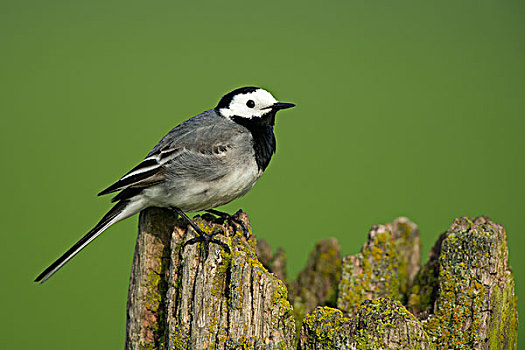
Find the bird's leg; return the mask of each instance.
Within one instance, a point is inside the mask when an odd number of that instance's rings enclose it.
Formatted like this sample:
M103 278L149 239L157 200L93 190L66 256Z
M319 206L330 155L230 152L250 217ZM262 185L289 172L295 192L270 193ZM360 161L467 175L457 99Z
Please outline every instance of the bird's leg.
M236 219L234 216L242 210L240 210L236 213L233 215L228 214L228 213L220 211L214 209L210 209L208 210L204 210L207 212L220 217L223 219L228 221L230 225L236 229L236 225L234 224L239 224L243 229L243 233L247 240L248 239L250 238L250 233L248 228L245 223L241 220Z
M182 252L187 245L192 245L201 242L203 243L204 253L204 261L206 261L209 253L209 244L213 243L217 244L223 248L227 253L231 253L229 246L223 242L217 239L215 239L212 237L224 231L220 230L215 230L209 234L207 234L200 229L181 209L175 207L171 208L186 221L196 232L198 236L195 237L185 242L182 246Z

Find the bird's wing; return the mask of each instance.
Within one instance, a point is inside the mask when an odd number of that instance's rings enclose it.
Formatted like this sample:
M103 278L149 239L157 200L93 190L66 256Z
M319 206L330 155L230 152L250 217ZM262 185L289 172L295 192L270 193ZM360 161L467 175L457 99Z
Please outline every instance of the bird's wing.
M98 195L103 195L122 190L112 201L116 201L130 197L138 193L145 188L163 181L169 176L190 177L204 181L223 176L222 172L226 171L222 165L224 157L216 157L220 155L224 155L233 148L232 140L237 136L246 132L233 123L208 115L205 113L190 119L171 130L154 148L143 161L127 173L115 183L102 191Z
M165 177L163 173L163 165L171 160L181 153L182 149L180 148L168 148L147 156L144 160L113 184L99 193L98 196L107 194L128 188L137 188L149 186L164 180Z

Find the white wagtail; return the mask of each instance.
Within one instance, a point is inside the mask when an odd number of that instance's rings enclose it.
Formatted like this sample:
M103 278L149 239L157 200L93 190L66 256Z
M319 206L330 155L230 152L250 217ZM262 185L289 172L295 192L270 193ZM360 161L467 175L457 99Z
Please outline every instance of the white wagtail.
M224 95L216 107L195 116L175 127L157 144L144 160L112 185L98 194L101 195L121 191L111 200L118 203L101 219L98 224L36 278L35 282L45 282L74 256L110 226L139 212L147 207L170 207L194 228L198 236L185 243L203 242L206 258L209 243L221 244L228 251L228 246L212 237L215 233L205 234L184 212L208 211L215 214L223 214L213 209L246 194L254 185L268 165L276 147L275 136L273 132L276 112L282 109L294 107L294 104L278 102L267 90L253 87L243 87Z

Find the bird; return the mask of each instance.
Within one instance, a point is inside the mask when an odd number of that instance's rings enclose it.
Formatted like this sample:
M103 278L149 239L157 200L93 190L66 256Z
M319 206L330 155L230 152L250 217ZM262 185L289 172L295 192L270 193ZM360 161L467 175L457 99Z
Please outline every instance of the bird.
M110 200L116 203L91 230L41 273L36 277L35 282L44 283L76 255L109 227L149 207L161 207L173 210L194 229L197 235L184 244L204 243L205 259L208 253L208 243L216 243L229 251L228 245L212 237L219 232L204 233L185 213L204 211L227 217L227 213L220 212L214 209L246 194L254 185L267 168L276 148L276 140L274 132L275 118L277 112L284 109L292 108L296 104L277 101L270 92L261 88L248 86L233 90L222 97L215 108L203 112L179 124L163 137L141 162L113 184L100 192L98 196L119 192Z

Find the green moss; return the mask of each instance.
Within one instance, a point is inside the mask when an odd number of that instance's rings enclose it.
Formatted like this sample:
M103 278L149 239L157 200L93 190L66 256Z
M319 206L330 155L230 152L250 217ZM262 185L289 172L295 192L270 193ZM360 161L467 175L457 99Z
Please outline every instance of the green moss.
M517 333L517 314L514 295L514 281L505 271L492 271L495 265L501 269L507 262L507 248L505 234L495 229L490 222L478 225L479 219L474 222L469 218L456 219L443 242L439 262L439 292L434 313L423 325L439 349L471 349L489 341L491 349L515 348ZM488 274L501 274L500 282L490 285ZM487 339L480 338L488 329L490 333Z
M297 343L298 339L304 318L306 314L306 308L301 296L299 296L294 299L293 310L293 316L295 321L296 331L296 341Z
M146 348L150 346L157 348L160 346L166 330L163 327L165 323L165 311L163 306L164 300L168 287L167 281L163 278L168 268L169 260L167 257L169 253L169 247L165 246L162 256L157 257L156 260L155 269L148 270L143 288L148 292L145 295L145 307L154 317L154 321L151 327L154 332L153 342L148 344L140 344Z
M207 234L214 232L218 225L210 224L209 222L205 221L201 218L200 219L198 222L198 226L201 230Z
M496 307L492 314L497 318L495 321L490 335L489 344L489 349L514 349L517 345L518 318L517 309L517 298L513 295L514 287L514 283L507 283L503 290L496 290L493 296L493 300L492 304Z
M303 323L306 328L306 332L309 338L307 343L314 344L322 343L326 345L325 349L331 349L330 345L334 345L334 340L339 331L340 326L344 323L350 320L344 316L340 310L328 307L318 307L313 312L305 316Z
M210 290L210 294L215 297L219 297L222 296L224 288L223 289L222 284L219 280L215 279L212 283Z
M184 350L188 349L188 343L183 335L179 330L175 329L170 336L170 343L174 346L170 349L175 350Z
M413 236L414 234L412 224L408 221L403 221L397 220L396 238L394 241L394 245L398 258L398 275L400 296L405 297L408 292L411 282L408 270L408 265L410 257L409 254L414 253L414 245L419 244L419 240L415 240Z
M304 320L302 346L310 347L317 349L336 349L343 348L367 350L372 349L386 349L393 344L387 342L392 336L396 337L397 348L410 350L431 349L432 345L430 340L424 332L420 322L398 301L385 298L364 301L356 310L355 319L345 318L340 310L326 307L319 307L310 314L306 315Z
M485 286L474 280L469 285L465 285L458 277L450 272L445 270L440 272L440 293L436 313L425 324L425 328L429 335L436 339L436 343L440 349L454 348L455 349L470 348L480 342L479 336L482 323L483 312L482 308L484 298L487 292ZM464 330L464 320L472 317L472 322L468 330Z
M364 301L368 299L380 297L389 297L395 299L399 298L399 289L398 266L397 255L392 242L392 238L389 231L377 232L372 240L365 244L357 258L360 264L358 268L350 261L343 265L343 269L338 298L337 306L345 311L350 312L356 308Z
M292 308L288 299L288 292L283 282L278 279L276 279L277 286L274 291L273 298L273 304L279 308L279 316L285 315L292 312Z
M354 347L357 349L383 349L388 348L388 344L384 341L394 333L398 336L408 331L405 337L397 338L397 345L403 349L417 349L430 348L431 344L430 340L424 332L420 323L399 301L386 298L364 301L358 309L356 317L353 322L357 325L354 341L355 341ZM400 325L404 328L398 332L396 331ZM412 326L404 326L409 323Z
M242 336L235 340L231 339L227 339L224 343L223 347L221 349L249 350L262 349L282 349L291 350L285 343L281 342L270 343L269 345L265 344L264 340L251 337Z
M225 251L226 250L221 250L221 254L222 260L220 265L218 269L218 273L222 275L225 275L231 266L232 260L232 254ZM231 250L231 246L230 244L230 248Z
M421 268L416 277L410 290L407 302L407 306L410 311L416 314L423 312L428 312L433 306L438 288L439 282L437 273L438 269L437 268L438 262L436 261L427 264Z
M140 344L139 347L140 350L155 350L156 348L155 344Z
M332 245L327 249L322 251L318 259L319 263L316 272L318 274L318 278L325 281L336 281L336 283L330 284L331 288L326 291L326 299L318 301L323 305L334 306L337 304L338 287L338 282L340 281L341 273L341 256L339 245Z

